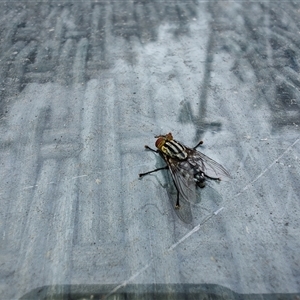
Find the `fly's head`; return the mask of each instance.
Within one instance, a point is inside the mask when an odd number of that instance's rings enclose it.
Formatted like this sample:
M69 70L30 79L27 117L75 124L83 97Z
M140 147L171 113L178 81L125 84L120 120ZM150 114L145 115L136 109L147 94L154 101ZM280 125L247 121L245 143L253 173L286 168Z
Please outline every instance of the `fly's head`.
M173 137L171 132L165 135L154 136L156 137L154 138L158 138L157 139L155 143L155 145L161 152L165 152L163 150L165 147L166 142L174 140L173 139Z

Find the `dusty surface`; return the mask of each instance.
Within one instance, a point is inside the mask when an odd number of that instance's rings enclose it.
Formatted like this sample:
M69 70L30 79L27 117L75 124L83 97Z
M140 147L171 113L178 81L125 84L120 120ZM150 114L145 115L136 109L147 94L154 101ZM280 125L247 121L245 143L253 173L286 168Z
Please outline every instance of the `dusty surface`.
M216 284L240 293L300 293L300 254L299 121L300 117L299 86L299 20L300 6L291 1L280 3L209 2L149 1L131 2L40 2L0 2L0 152L0 240L0 290L5 299L18 298L36 288L57 285L112 285L111 295L127 284ZM168 200L164 174L158 173L140 180L137 175L163 164L158 157L144 150L144 144L154 146L154 135L170 132L180 141L190 146L203 139L202 152L224 165L232 173L233 180L210 185L201 195L201 202L191 207L193 222L187 226L179 219Z

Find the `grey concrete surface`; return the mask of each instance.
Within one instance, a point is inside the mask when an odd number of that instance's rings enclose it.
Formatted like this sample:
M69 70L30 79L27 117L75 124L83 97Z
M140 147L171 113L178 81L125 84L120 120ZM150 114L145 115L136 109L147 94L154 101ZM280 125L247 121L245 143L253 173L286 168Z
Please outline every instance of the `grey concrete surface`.
M141 287L148 285L161 286L215 284L237 293L252 294L300 293L300 200L299 164L300 82L299 78L300 48L300 4L296 1L275 2L213 1L147 1L4 1L0 2L0 214L0 293L4 299L16 299L46 285L49 298L59 286L104 286L108 296L114 296L127 285ZM201 151L226 167L234 177L229 181L210 185L200 192L199 202L191 205L192 222L186 225L175 212L169 200L165 173L157 173L139 180L137 175L164 164L154 153L144 151L144 144L154 146L154 135L171 132L179 140L190 147L203 138L204 144Z

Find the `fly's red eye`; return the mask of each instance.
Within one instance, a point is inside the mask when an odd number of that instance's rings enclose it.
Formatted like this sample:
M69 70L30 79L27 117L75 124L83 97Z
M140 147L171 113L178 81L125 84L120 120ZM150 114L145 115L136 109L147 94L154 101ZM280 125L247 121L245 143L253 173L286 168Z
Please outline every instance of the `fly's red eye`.
M161 137L160 137L156 140L155 145L159 150L165 143L165 138Z

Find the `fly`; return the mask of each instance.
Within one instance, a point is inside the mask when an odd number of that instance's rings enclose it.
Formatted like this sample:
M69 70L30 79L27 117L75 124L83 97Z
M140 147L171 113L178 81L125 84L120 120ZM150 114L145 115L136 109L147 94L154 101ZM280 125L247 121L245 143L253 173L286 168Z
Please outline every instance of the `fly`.
M167 164L166 166L144 173L139 174L139 178L160 170L169 169L177 191L177 198L175 208L179 210L180 206L179 200L180 196L185 200L189 202L196 198L196 187L204 188L206 179L217 181L220 181L225 178L230 178L229 172L221 165L202 153L196 150L197 147L201 145L204 141L200 141L195 147L191 148L187 147L181 143L173 139L172 133L164 135L155 136L157 139L155 143L157 150L155 150L146 145L145 148L159 154Z

